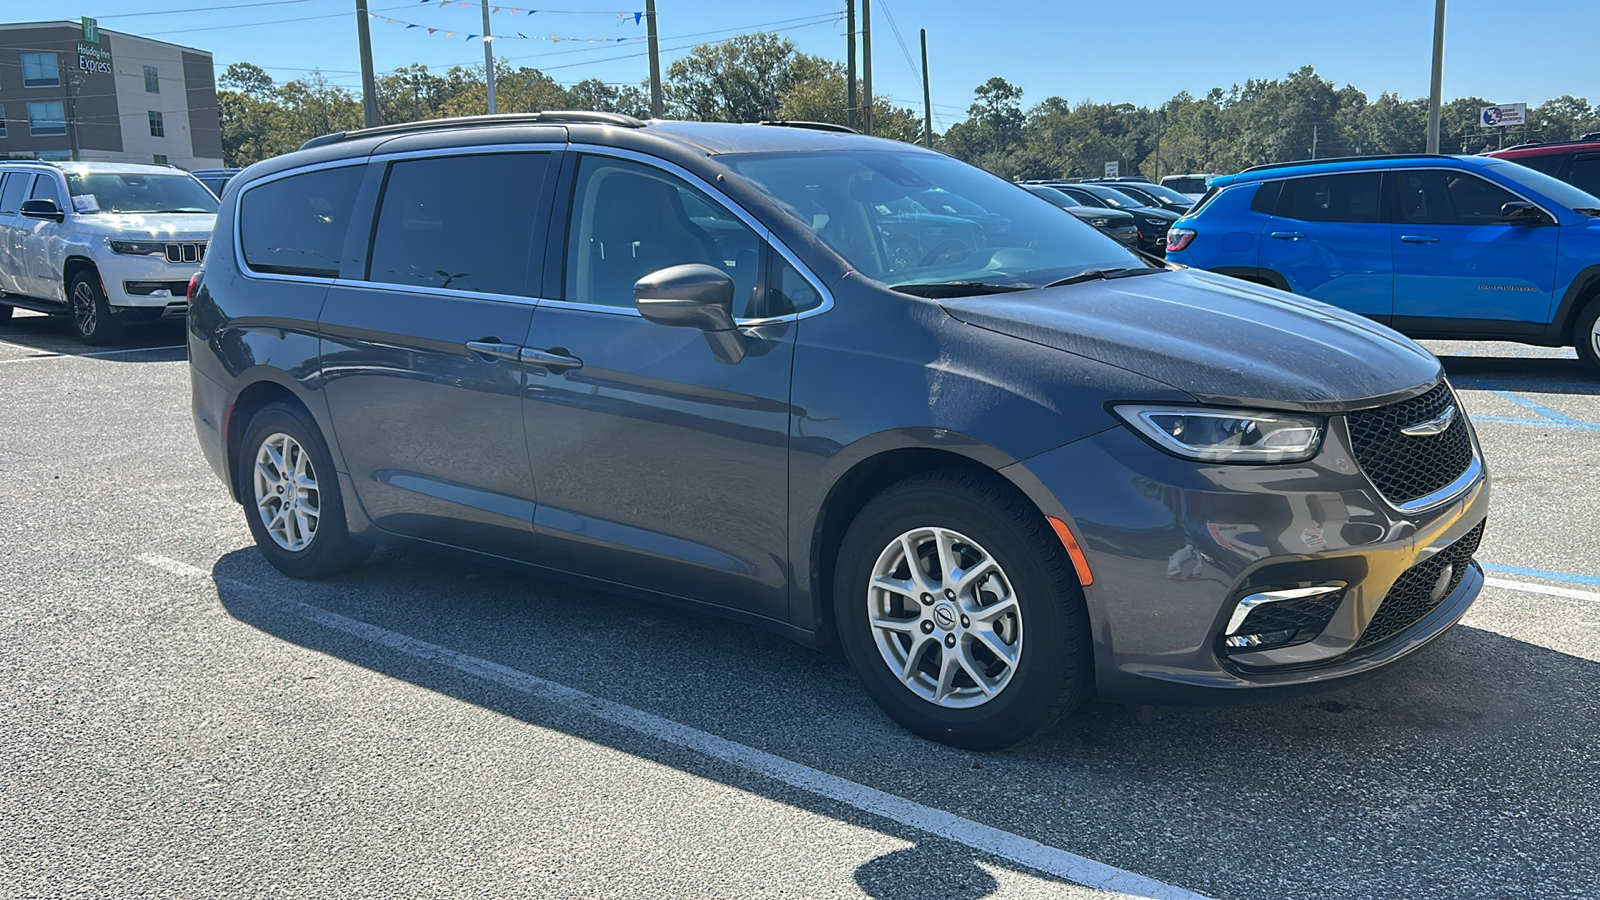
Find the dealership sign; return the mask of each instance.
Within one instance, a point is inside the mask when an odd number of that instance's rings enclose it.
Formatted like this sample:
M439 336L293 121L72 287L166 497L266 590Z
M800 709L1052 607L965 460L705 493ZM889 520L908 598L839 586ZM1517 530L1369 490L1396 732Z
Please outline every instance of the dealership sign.
M1483 107L1480 116L1481 124L1485 127L1502 127L1526 124L1527 105L1523 103L1515 103L1493 106Z

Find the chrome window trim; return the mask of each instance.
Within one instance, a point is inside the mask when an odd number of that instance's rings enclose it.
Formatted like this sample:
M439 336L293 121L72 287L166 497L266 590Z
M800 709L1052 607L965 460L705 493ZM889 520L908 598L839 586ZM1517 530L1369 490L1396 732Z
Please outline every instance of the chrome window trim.
M242 235L242 212L245 196L256 188L290 177L328 169L359 166L365 169L368 160L365 156L312 164L285 170L252 181L241 190L235 200L232 227L235 264L242 276L255 279L329 285L338 281L338 276L315 276L260 272L250 268L243 254Z
M1381 174L1397 172L1442 171L1474 175L1537 207L1548 216L1559 226L1560 220L1539 202L1512 188L1471 169L1435 165L1431 166L1410 166L1382 168L1362 168L1312 174L1290 175L1247 182L1236 182L1225 188L1242 187L1250 184L1263 185L1272 182L1285 182L1299 179L1351 174ZM1346 222L1338 224L1370 224L1415 225L1425 227L1440 227L1440 223L1409 223L1397 221L1384 222ZM1463 225L1459 223L1443 223L1443 227L1478 227L1491 224L1506 224L1502 222L1485 222L1478 225ZM1298 219L1278 216L1274 213L1266 213L1269 217L1284 218L1290 221L1323 221Z
M742 208L737 206L719 190L695 174L665 159L626 149L589 144L573 143L567 149L576 152L623 159L660 169L682 179L742 221L789 262L818 292L823 301L812 309L797 313L773 317L736 319L736 324L742 327L754 327L798 320L827 312L835 306L833 294L807 266L762 223ZM550 302L573 308L592 310L623 310L638 316L637 309L573 302L553 298Z
M392 291L413 294L499 302L530 306L536 306L541 302L541 298L509 294L431 287L355 279L332 279L331 284L336 287L353 288L380 291Z

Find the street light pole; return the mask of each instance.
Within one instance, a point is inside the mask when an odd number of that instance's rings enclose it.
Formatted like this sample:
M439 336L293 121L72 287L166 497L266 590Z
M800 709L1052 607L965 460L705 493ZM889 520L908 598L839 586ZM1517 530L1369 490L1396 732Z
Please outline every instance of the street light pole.
M497 111L494 64L492 46L490 11L488 0L482 0L482 40L484 52L486 75L487 112L494 115Z
M1427 128L1427 153L1436 154L1440 152L1441 110L1442 70L1444 46L1444 34L1445 0L1436 0L1431 82L1428 123Z

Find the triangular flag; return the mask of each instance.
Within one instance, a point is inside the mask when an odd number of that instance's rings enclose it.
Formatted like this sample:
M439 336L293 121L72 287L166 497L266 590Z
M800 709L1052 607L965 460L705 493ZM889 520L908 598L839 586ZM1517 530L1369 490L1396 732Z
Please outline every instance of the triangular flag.
M437 33L438 29L431 27L427 28L427 30L430 35Z
M416 24L407 24L407 29L422 27Z
M482 38L485 43L489 43L495 40L496 36L492 35L486 35Z
M445 36L447 39L453 37L455 34L455 32L451 31L450 32L446 32Z
M562 39L553 34L551 34L549 39L554 42L560 42Z
M643 12L634 12L635 25L640 24L642 18Z
M468 34L464 40L469 41L477 37L477 34Z

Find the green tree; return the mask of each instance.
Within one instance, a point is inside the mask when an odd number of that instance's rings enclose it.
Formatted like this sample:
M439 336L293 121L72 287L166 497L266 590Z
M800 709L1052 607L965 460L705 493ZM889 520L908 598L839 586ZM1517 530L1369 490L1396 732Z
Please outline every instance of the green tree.
M669 114L676 118L706 121L751 122L778 118L781 99L798 83L829 73L838 64L796 51L794 42L768 33L756 33L695 47L688 55L672 63L664 80L663 89Z

